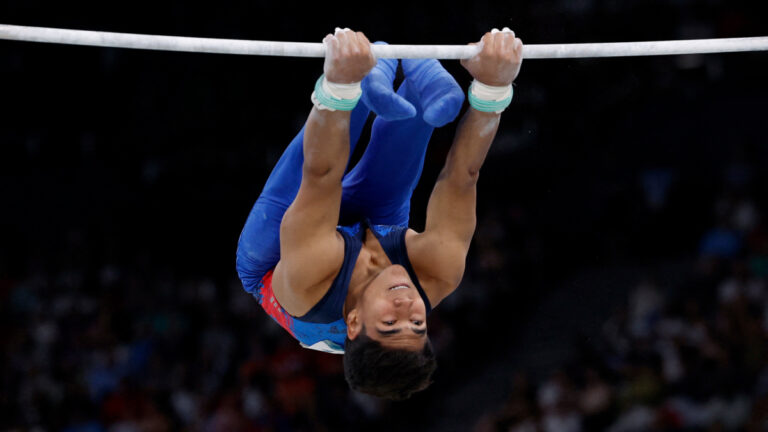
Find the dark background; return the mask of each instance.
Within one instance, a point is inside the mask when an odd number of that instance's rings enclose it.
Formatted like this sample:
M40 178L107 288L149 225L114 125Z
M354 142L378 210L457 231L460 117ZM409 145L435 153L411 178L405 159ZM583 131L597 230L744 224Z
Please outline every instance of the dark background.
M618 356L604 332L610 320L674 317L711 327L714 340L730 340L719 323L747 315L732 334L742 335L763 320L762 292L733 312L722 284L734 278L761 286L767 280L756 265L768 252L761 236L767 185L768 54L763 53L578 60L526 60L479 184L478 227L463 286L430 317L430 332L441 359L434 386L406 402L391 404L348 392L340 372L341 358L300 349L242 290L233 267L238 233L273 164L307 117L311 87L322 70L322 60L140 51L0 41L0 335L0 429L5 430L422 430L510 430L528 422L546 431L601 430L638 406L650 407L657 430L761 427L759 378L766 360L761 353L748 367L740 361L747 347L765 347L765 331L740 344L720 344L731 360L715 371L749 370L726 390L717 386L690 399L702 404L722 394L745 396L750 410L741 422L664 423L671 398L693 390L665 375L657 331L622 333L631 349ZM116 2L1 2L0 23L138 33L285 41L318 41L336 26L349 27L391 44L466 44L494 27L511 26L526 44L768 36L768 3L757 1L541 1L373 4L303 4L288 2L231 2L215 4ZM423 176L413 200L412 227L422 228L426 201L455 130L455 122L434 132ZM599 424L579 402L591 388L587 370L599 370L599 384L612 395ZM639 377L653 376L657 391L644 400L621 396ZM683 358L689 382L713 375L690 366L708 356L697 351ZM661 299L649 313L634 295L650 284ZM442 62L466 90L471 78L455 60ZM553 381L563 397L550 407L540 397ZM702 311L691 316L690 300Z

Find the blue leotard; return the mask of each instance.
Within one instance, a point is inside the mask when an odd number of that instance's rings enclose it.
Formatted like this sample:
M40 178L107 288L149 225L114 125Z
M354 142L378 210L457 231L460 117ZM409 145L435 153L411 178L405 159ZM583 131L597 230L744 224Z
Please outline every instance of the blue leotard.
M431 310L431 305L408 258L405 243L405 234L408 228L386 225L371 225L367 223L358 223L351 226L340 226L336 228L344 239L345 253L342 267L323 298L307 313L299 317L292 316L283 309L275 298L271 283L272 271L267 274L252 292L267 313L305 347L332 353L343 353L346 334L346 326L343 314L343 309L346 299L351 275L358 255L365 239L366 228L370 228L393 264L400 264L405 268L425 304L428 314Z

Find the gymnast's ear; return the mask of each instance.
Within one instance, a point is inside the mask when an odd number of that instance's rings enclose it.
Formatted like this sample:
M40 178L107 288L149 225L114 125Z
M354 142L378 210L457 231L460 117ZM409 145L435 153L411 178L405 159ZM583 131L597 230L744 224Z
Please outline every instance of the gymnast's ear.
M350 340L354 340L359 334L362 330L362 323L359 316L357 307L349 311L346 317L347 331L347 336Z

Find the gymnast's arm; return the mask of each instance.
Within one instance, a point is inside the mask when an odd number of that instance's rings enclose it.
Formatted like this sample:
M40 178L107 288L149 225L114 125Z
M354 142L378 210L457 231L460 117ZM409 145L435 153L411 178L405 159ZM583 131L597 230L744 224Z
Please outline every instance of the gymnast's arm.
M409 256L433 307L457 288L463 276L466 258L476 224L476 186L480 171L498 128L501 114L482 112L470 107L459 123L451 149L428 202L425 232L413 236L408 243ZM461 63L476 80L488 85L497 86L508 86L518 74L522 59L522 42L511 33L501 32L493 34L488 33L482 38L483 48L478 55Z
M272 286L278 301L289 314L299 316L305 314L326 292L342 265L344 253L344 241L335 229L338 222L342 191L341 181L348 161L349 141L350 111L338 111L320 110L313 106L306 124L303 146L304 159L301 184L295 199L284 214L280 229L280 247L281 257L273 275ZM327 49L324 70L327 81L337 83L347 83L360 82L375 64L368 39L361 32L337 31L335 35L328 35L324 40Z

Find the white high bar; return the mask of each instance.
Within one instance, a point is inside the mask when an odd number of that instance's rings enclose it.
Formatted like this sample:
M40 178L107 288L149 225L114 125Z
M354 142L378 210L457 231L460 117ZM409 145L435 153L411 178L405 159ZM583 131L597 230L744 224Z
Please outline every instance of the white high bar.
M0 39L23 41L138 49L249 55L301 57L324 57L325 50L322 43L263 41L150 35L21 26L0 24ZM759 51L768 51L768 37L749 37L745 38L731 38L638 42L524 45L524 59L583 58L663 55ZM374 56L381 58L421 58L454 59L470 58L476 54L479 48L467 45L372 45Z

